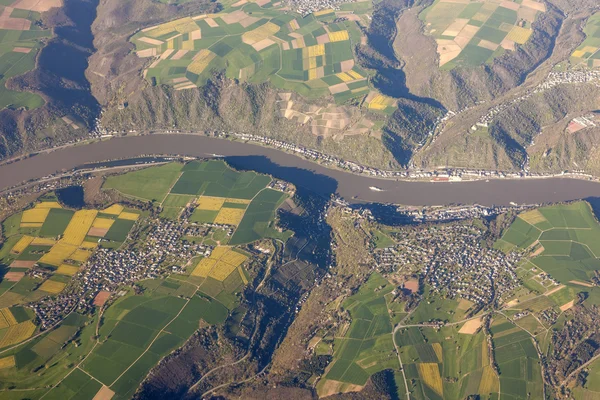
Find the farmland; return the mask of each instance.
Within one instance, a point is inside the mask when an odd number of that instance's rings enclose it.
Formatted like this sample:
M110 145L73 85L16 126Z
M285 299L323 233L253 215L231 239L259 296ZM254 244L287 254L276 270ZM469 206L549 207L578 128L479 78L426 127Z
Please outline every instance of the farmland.
M537 398L542 396L542 382L540 361L529 334L502 317L494 318L494 320L490 329L494 346L495 357L500 373L500 384L503 394L515 399Z
M358 24L368 24L371 2L360 2L346 5L337 11L327 9L303 16L285 11L282 3L262 2L250 2L242 0L228 6L220 13L187 17L144 29L131 38L139 57L150 59L144 76L154 84L168 84L178 91L203 86L215 71L224 71L228 77L243 82L258 83L269 82L279 89L296 92L307 98L333 97L336 103L343 103L352 98L370 96L367 102L369 109L377 111L392 111L395 104L393 99L384 98L371 89L368 82L368 74L357 65L353 52L353 46L361 42L362 35Z
M39 95L34 93L9 90L6 86L7 81L13 77L21 75L35 68L36 57L43 44L43 40L52 36L52 31L41 28L39 22L41 18L41 12L46 11L51 7L61 5L57 2L29 2L20 0L10 1L3 1L0 7L0 109L23 107L29 109L34 109L43 105L45 100Z
M460 326L445 327L438 331L432 328L423 328L411 327L398 330L396 334L396 341L405 368L406 378L410 383L409 388L416 399L462 399L470 395L479 394L482 399L493 398L499 391L499 381L490 364L490 358L485 336L482 331L465 333ZM398 387L404 387L400 377Z
M575 290L580 290L584 288L590 293L589 301L597 305L600 300L598 289L592 286L591 281L600 266L600 260L596 257L600 252L600 228L588 203L584 202L577 202L572 204L544 207L519 215L497 243L496 247L506 251L516 250L531 251L532 255L528 263L521 267L527 271L526 278L536 280L530 286L542 293L553 288L559 283ZM551 297L558 301L566 301L558 306L566 305L574 296L559 296L558 292ZM548 273L555 282L540 279L540 271Z
M157 167L153 167L109 178L104 185L104 189L113 189L131 197L157 202L162 208L161 217L176 220L185 208L193 210L189 222L200 224L214 224L233 227L232 237L222 238L223 245L228 240L230 245L237 245L254 241L264 237L277 237L282 234L273 228L274 213L288 195L280 191L269 188L271 177L250 171L241 172L233 170L223 161L212 160L203 162L195 161L185 164L172 163ZM112 238L111 230L116 232L118 227L116 222L104 237Z
M374 273L355 295L351 296L343 303L342 307L350 312L352 321L344 336L334 339L334 358L327 372L319 383L317 389L320 395L344 391L351 386L364 386L371 375L386 368L397 369L399 366L392 339L392 327L387 308L385 296L393 290L393 286L379 274Z
M581 44L573 53L571 56L571 63L576 64L584 64L591 68L600 68L600 12L597 12L589 18L584 29L586 36L585 40Z
M439 65L445 69L451 69L458 66L476 66L486 63L507 51L514 51L516 46L525 44L533 33L531 25L539 14L546 11L544 3L533 0L524 0L520 2L485 0L470 1L436 0L433 4L422 12L420 16L426 26L427 32L436 39L439 58Z
M16 344L32 336L38 327L32 322L34 315L30 309L15 306L36 301L44 297L57 295L65 289L72 278L91 255L99 240L104 240L104 245L114 246L122 243L133 224L131 213L122 207L118 214L106 214L101 210L84 210L74 211L63 208L52 195L48 195L28 209L5 221L5 226L10 221L15 228L3 230L10 233L2 249L9 248L1 262L8 266L0 283L0 348ZM126 228L121 236L112 241L105 239L94 225L104 224L107 219L115 222L126 221Z

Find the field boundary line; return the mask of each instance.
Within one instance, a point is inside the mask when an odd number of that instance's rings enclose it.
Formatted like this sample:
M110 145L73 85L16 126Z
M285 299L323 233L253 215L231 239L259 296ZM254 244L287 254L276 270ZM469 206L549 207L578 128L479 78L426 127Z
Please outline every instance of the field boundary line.
M166 328L169 325L181 314L184 309L189 303L191 299L190 297L182 307L178 313L157 333L155 337L145 350L137 359L132 362L128 368L111 383L109 387L113 385L132 367L141 357L145 355L153 344L163 332ZM192 297L196 295L195 292Z

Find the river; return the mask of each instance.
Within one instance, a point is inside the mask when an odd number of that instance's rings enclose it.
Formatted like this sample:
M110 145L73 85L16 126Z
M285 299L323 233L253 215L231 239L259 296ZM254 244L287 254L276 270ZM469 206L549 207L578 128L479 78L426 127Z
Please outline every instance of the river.
M357 175L325 167L296 156L274 149L247 143L230 141L197 135L169 134L124 137L59 149L48 153L42 153L26 159L0 166L0 191L31 179L37 179L61 171L66 171L84 164L114 159L137 157L150 154L207 157L223 155L230 164L237 168L251 169L268 174L325 195L336 192L351 202L393 203L407 205L437 205L460 204L507 205L511 202L527 204L564 201L594 197L600 197L600 184L595 182L566 178L507 180L494 179L487 182L483 181L444 183L396 181ZM381 188L381 192L370 190L371 185Z

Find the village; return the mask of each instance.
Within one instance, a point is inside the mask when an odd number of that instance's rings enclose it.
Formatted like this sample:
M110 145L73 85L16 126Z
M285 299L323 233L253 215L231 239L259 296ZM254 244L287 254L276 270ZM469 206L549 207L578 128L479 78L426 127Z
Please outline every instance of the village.
M397 271L405 275L416 274L421 276L423 281L434 294L440 294L450 299L463 298L475 303L480 309L500 299L519 285L515 269L521 257L515 253L506 254L482 244L485 231L475 226L467 224L421 226L417 229L407 229L394 233L395 245L375 252L375 256L378 269L385 271Z
M124 249L99 248L88 261L86 267L74 277L66 290L56 297L47 297L31 305L39 319L41 328L47 329L62 321L69 313L76 310L81 313L89 312L94 306L102 306L109 296L123 286L132 284L140 280L153 278L170 273L181 273L189 260L197 256L209 256L213 247L182 240L184 236L207 234L209 229L190 226L187 220L173 221L158 218L148 221L148 225L153 227L146 233L134 232ZM37 269L33 269L30 273L35 274Z

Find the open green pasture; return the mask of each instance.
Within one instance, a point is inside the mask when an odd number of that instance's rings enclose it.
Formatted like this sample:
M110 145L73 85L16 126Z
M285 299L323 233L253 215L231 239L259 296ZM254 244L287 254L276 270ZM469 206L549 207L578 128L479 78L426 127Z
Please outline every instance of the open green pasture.
M546 207L526 212L518 216L510 227L496 243L495 247L507 251L537 249L541 246L540 252L536 251L537 255L529 260L531 264L550 275L558 282L568 286L577 291L587 291L590 295L588 301L597 304L600 300L600 294L597 288L592 287L590 280L600 268L600 226L597 221L590 206L587 202L582 201L569 204L563 204Z
M23 92L11 90L6 87L6 83L10 78L21 75L31 70L35 67L36 57L38 53L43 46L42 40L52 36L51 30L43 30L37 25L34 22L40 18L40 13L19 9L14 9L10 15L10 18L14 18L25 19L31 23L30 27L26 30L8 29L0 29L0 110L9 107L15 109L19 108L34 109L44 105L44 100L40 95L29 92Z
M495 357L500 373L500 384L503 394L509 395L511 399L542 398L543 386L540 361L531 338L529 334L503 317L496 317L492 323L491 330Z
M394 351L392 335L392 327L386 304L385 295L391 292L394 288L387 280L377 273L373 273L367 282L360 288L358 292L350 297L342 304L343 308L349 311L352 321L344 336L334 340L334 359L321 384L329 380L344 382L357 385L364 385L372 374L385 369L395 369L399 368L398 359Z

